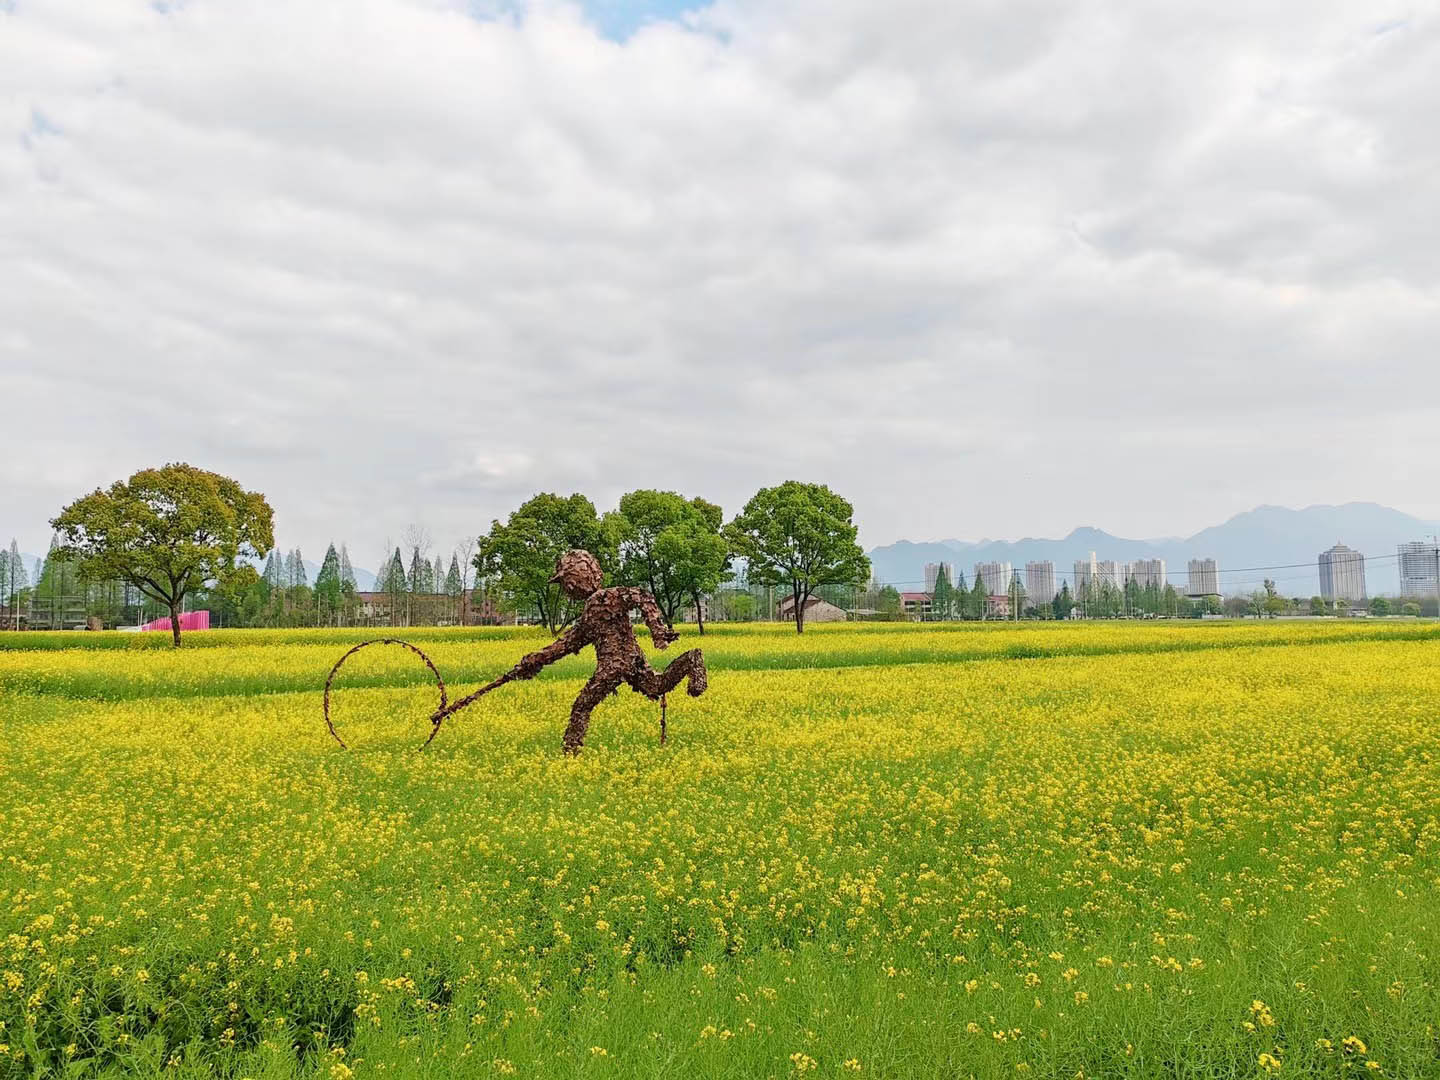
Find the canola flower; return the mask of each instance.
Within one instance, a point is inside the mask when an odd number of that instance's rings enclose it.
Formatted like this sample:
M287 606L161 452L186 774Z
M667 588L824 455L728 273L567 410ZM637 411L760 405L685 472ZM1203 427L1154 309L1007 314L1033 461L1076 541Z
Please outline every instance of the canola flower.
M422 756L413 750L434 698L412 658L360 655L336 705L355 752L339 752L318 721L318 685L348 631L215 633L179 652L123 647L0 650L0 1078L76 1069L203 1075L867 1075L1086 1076L1433 1074L1440 784L1433 704L1440 686L1436 637L1421 625L1262 624L1188 626L822 627L801 638L765 627L706 635L713 692L671 709L671 745L658 749L653 705L625 693L601 706L586 754L566 761L556 747L584 663L488 698ZM488 677L533 643L528 631L430 632L427 647L453 685Z

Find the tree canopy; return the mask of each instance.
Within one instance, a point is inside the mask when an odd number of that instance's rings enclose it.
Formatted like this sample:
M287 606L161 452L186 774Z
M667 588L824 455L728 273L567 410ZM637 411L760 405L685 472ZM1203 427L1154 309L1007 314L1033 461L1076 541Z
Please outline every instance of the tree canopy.
M238 557L263 557L273 546L273 512L261 493L247 491L230 478L185 464L168 464L160 468L142 470L104 490L97 490L71 503L50 523L60 536L59 553L76 561L80 574L88 580L120 578L169 609L175 646L180 646L179 612L186 594L211 582L222 584L235 572Z
M579 493L566 496L541 492L514 511L505 523L493 521L489 533L479 538L474 563L478 577L494 580L501 590L533 606L542 623L556 634L579 614L580 606L563 595L558 586L548 583L560 554L574 547L590 551L607 571L613 571L617 558L610 527L601 522L591 501Z
M805 607L816 586L827 584L857 584L869 579L870 562L856 541L857 533L851 503L824 485L787 481L779 486L760 489L725 530L734 550L747 560L749 578L763 584L790 587L797 633L803 633Z
M623 495L618 510L604 518L618 546L619 563L616 576L620 583L644 587L654 595L668 621L673 623L685 603L694 605L703 635L703 597L716 589L727 578L731 555L722 531L723 513L720 507L701 498L687 500L678 493L643 489Z

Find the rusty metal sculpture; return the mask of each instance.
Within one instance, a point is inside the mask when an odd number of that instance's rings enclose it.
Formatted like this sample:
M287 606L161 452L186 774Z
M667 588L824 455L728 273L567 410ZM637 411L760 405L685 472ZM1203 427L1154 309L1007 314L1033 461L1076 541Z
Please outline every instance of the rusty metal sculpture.
M588 551L570 550L560 557L551 580L573 599L585 602L579 619L556 642L522 658L511 670L455 703L448 703L444 681L427 655L411 643L391 638L369 640L353 647L336 662L326 681L322 708L327 728L342 748L346 745L336 730L330 714L331 689L336 675L349 656L373 644L396 644L418 654L435 676L440 694L439 706L430 718L433 727L422 749L434 740L444 720L508 681L533 678L546 666L591 645L596 649L596 670L575 700L562 742L564 753L574 756L582 748L594 707L624 684L661 704L660 743L666 742L666 694L687 679L687 693L697 697L707 689L707 672L700 649L683 652L662 673L649 668L629 620L630 611L638 608L658 649L664 649L679 637L667 624L653 596L642 589L629 587L600 588L604 577L598 562Z

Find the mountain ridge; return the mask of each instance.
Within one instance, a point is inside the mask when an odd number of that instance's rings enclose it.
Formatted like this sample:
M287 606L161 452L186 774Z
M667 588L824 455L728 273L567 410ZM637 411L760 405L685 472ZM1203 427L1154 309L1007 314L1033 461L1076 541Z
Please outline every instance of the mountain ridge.
M1311 595L1319 591L1317 555L1340 541L1367 556L1367 583L1372 594L1398 590L1396 547L1401 542L1426 539L1440 530L1440 525L1370 501L1340 504L1315 504L1298 510L1265 503L1187 537L1133 539L1111 534L1094 525L1077 526L1060 539L1028 537L1013 541L991 540L898 541L869 551L876 578L901 588L923 588L925 562L950 561L971 580L974 562L1001 561L1023 570L1025 561L1053 561L1057 583L1073 576L1073 561L1087 558L1092 549L1100 560L1166 559L1168 580L1184 588L1188 559L1214 557L1218 562L1222 592L1251 592L1269 576L1286 595Z

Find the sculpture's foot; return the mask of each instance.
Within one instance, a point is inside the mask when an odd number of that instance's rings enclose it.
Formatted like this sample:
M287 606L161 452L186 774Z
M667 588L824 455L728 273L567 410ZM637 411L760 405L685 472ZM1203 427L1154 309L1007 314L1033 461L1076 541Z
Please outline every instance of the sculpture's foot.
M708 674L702 654L696 649L694 665L688 677L687 692L691 697L697 697L704 693L708 687Z

